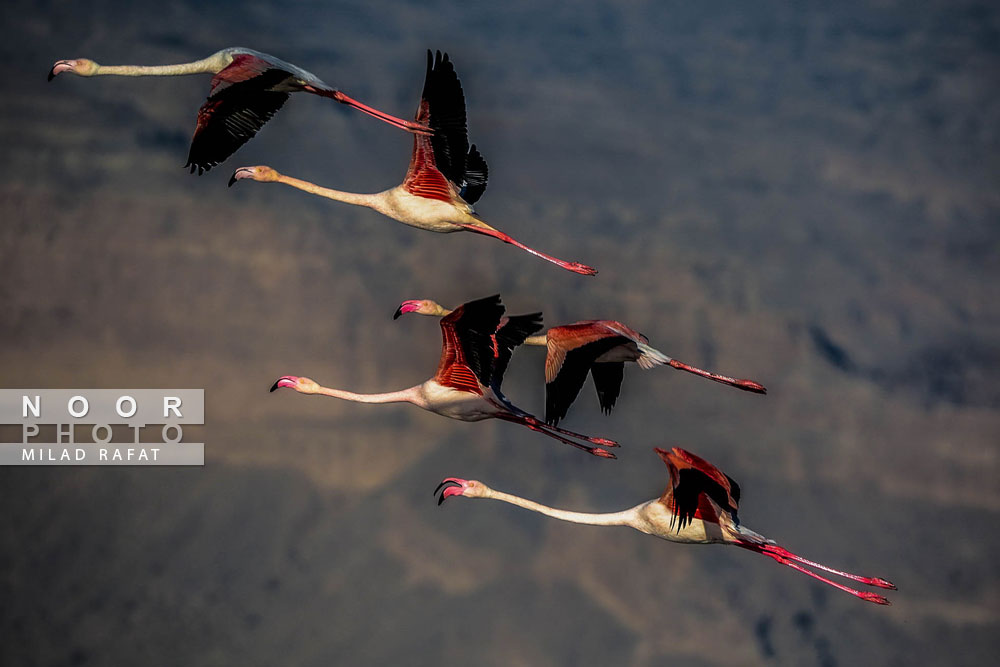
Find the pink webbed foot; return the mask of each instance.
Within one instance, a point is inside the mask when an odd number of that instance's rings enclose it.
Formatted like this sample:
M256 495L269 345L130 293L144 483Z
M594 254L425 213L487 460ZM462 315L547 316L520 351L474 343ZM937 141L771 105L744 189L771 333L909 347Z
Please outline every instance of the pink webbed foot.
M888 599L881 595L873 592L865 592L857 591L856 596L863 600L886 606L891 606L891 603Z
M581 275L592 276L597 275L598 271L594 268L578 262L567 262L562 264L563 268Z

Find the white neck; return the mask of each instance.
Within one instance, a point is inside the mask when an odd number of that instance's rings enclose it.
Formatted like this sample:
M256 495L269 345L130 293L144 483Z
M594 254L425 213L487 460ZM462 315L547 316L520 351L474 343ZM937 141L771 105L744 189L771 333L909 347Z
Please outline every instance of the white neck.
M106 66L98 64L96 70L91 76L107 75L128 76L169 76L202 73L216 73L229 64L230 59L223 57L220 52L202 60L186 63L156 66L118 65Z
M315 195L350 204L378 209L381 194L368 194L345 192L319 186L313 183L284 175L279 175L276 181Z
M610 513L582 513L552 508L530 500L492 489L488 489L484 497L502 501L561 520L579 524L609 526L616 525L623 525L633 527L637 526L637 514L639 506L618 512Z
M394 392L371 394L361 394L348 391L320 386L317 391L311 393L328 396L345 400L362 403L380 403L409 402L424 408L424 402L420 391L421 385Z

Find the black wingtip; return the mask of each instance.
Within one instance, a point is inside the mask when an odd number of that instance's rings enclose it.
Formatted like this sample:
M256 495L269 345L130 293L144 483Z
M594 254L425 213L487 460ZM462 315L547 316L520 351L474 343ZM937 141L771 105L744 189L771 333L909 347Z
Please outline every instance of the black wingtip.
M269 392L273 392L277 389L279 388L278 385L279 380L276 380L271 387L270 386Z

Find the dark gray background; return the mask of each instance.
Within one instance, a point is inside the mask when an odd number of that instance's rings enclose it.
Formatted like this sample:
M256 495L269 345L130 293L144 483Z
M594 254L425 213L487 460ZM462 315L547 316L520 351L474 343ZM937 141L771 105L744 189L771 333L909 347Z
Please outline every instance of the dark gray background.
M454 5L443 3L7 2L0 130L0 378L6 387L205 387L207 465L201 469L0 469L0 632L3 664L820 664L992 664L1000 631L998 409L998 163L1000 14L989 3L732 3L703 8L675 2ZM146 79L44 77L58 58L89 57L106 64L188 62L233 44L252 47L295 62L368 104L408 117L417 106L427 47L450 51L466 89L472 135L491 165L490 187L478 208L485 219L539 249L599 267L598 278L578 277L487 238L419 232L362 210L268 184L224 185L235 166L262 164L337 188L373 192L401 182L412 143L404 133L321 99L299 95L236 157L200 179L180 169L209 77ZM386 391L413 385L434 372L440 345L436 321L389 318L402 299L428 297L449 305L500 291L514 313L543 309L550 325L593 317L622 319L681 361L765 382L770 395L758 397L674 371L630 368L615 415L603 417L588 385L564 425L623 441L620 461L600 461L510 424L461 424L406 406L363 406L266 389L286 372L357 391ZM567 525L496 503L458 499L437 509L430 492L444 475L465 476L554 505L590 511L616 510L660 494L667 474L650 448L674 444L699 452L743 484L743 523L810 558L897 582L892 608L871 606L743 550L673 545L628 530ZM525 349L512 362L506 393L526 409L543 410L542 351Z

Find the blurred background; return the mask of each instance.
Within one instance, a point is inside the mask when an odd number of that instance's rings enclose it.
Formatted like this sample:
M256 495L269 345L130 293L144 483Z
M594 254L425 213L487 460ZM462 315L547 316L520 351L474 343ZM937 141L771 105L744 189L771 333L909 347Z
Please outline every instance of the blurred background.
M205 468L9 468L0 470L0 662L7 664L732 664L992 664L1000 644L1000 466L998 148L1000 144L1000 9L986 2L732 3L703 7L680 2L451 4L442 2L91 2L5 2L0 147L0 380L5 387L202 387L206 389ZM225 182L236 166L262 164L339 189L374 193L402 182L413 142L399 130L325 100L300 94L232 159L199 179L181 168L210 77L44 79L56 59L87 57L107 65L189 62L238 44L294 62L367 104L409 118L420 98L427 48L449 51L465 87L471 134L490 164L490 186L477 208L484 219L532 246L601 269L598 278L579 277L488 238L416 231L373 213L273 185ZM655 347L687 363L765 383L765 398L673 371L629 369L615 414L602 416L589 380L563 426L622 441L619 461L599 460L508 423L457 423L406 405L366 406L266 389L281 374L307 375L326 385L373 393L412 386L434 373L441 345L437 321L415 316L390 320L402 299L431 298L449 306L500 291L512 313L542 310L549 325L593 318L618 318L647 335ZM668 476L651 447L676 445L695 451L741 483L743 524L810 558L898 583L891 608L872 606L741 549L674 545L625 529L567 525L499 503L453 500L438 509L430 492L445 475L471 478L551 505L585 511L615 511L661 494ZM504 388L513 401L539 415L544 410L542 349L518 352Z

